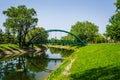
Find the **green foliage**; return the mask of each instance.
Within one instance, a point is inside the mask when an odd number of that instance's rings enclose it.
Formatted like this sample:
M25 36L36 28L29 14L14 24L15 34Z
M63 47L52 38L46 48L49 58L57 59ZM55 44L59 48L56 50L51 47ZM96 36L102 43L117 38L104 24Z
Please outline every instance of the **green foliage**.
M1 28L0 31L0 43L3 42L4 38L3 40L3 34L4 34Z
M6 32L4 33L1 28L0 31L0 43L17 43L17 41L16 36L12 34L8 31L4 31Z
M27 6L23 5L21 5L17 7L13 7L13 6L4 11L3 10L3 15L4 13L7 17L6 21L4 23L5 28L8 30L9 30L9 32L14 34L17 35L19 42L19 46L22 47L24 45L25 41L26 34L27 34L29 30L36 26L36 24L38 20L36 17L36 12L33 8L29 9L25 7Z
M117 8L115 13L109 20L110 24L106 26L106 32L107 36L116 41L120 41L120 0L117 0L115 4Z
M27 33L26 38L26 40L27 42L33 38L35 36L41 32L45 31L46 30L42 27L37 27L32 29ZM44 33L44 34L38 37L35 42L39 42L43 40L46 40L48 37L48 33Z
M118 11L120 10L120 0L116 0L116 3L115 4L117 8L117 12Z
M120 17L120 12L117 13L111 17L110 22L112 24L107 25L106 30L107 37L108 35L111 39L119 41L120 39L120 19L119 21Z
M94 24L90 22L86 21L84 22L78 22L74 25L71 27L71 32L77 36L79 36L82 40L87 41L93 41L95 37L98 33L98 26L97 26Z
M61 40L68 40L69 39L68 36L65 36L61 37Z
M94 42L97 43L104 43L108 42L107 38L105 38L107 37L101 34L98 34L95 38Z

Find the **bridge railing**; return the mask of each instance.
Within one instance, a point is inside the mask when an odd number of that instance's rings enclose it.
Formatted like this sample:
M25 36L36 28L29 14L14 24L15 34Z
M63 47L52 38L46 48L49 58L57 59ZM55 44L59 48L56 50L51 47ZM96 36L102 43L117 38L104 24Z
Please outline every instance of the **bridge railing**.
M80 42L69 40L43 40L39 42L35 42L34 44L52 44L65 45L65 44L72 45L82 45L82 43Z
M28 43L25 44L28 46L31 44L46 44L48 43L55 44L53 43L58 44L70 44L83 46L87 45L87 42L82 41L79 37L72 33L64 30L51 29L53 30L48 30L41 32L36 35L31 39L30 40ZM75 38L76 40L77 41L65 40L45 40L38 42L37 43L37 39L39 39L41 35L46 34L44 33L48 33L49 32L63 32L69 34Z

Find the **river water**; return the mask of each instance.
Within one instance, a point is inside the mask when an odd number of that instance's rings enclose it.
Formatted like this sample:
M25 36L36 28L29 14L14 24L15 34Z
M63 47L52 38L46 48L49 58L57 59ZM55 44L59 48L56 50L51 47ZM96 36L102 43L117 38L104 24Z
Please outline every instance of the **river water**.
M5 56L0 59L0 80L43 80L49 76L51 72L55 70L62 62L64 58L69 56L73 51L71 50L61 49L53 48L49 48L47 49L46 49L40 52L36 53L30 53L19 55L17 55Z

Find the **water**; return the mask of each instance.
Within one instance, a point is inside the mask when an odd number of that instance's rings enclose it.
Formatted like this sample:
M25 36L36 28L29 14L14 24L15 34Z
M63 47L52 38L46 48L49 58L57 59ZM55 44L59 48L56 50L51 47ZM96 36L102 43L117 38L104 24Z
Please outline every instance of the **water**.
M47 77L48 77L50 73L54 70L61 64L63 60L62 59L70 55L70 54L74 51L70 50L71 51L63 49L49 48L49 49L42 51L38 53L29 53L21 55L16 55L7 57L5 56L0 59L0 80L43 80Z

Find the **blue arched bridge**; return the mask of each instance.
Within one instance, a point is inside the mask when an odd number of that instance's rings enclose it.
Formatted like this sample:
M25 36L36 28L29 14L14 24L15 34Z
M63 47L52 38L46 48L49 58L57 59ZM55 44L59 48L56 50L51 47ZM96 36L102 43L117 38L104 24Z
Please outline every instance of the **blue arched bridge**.
M30 46L32 44L49 44L47 43L52 44L58 44L67 45L65 44L74 45L78 45L83 46L87 45L87 42L81 40L79 37L72 33L64 30L54 29L50 29L52 30L46 30L42 32L39 33L32 38L27 42L27 46ZM52 40L48 39L44 40L41 41L41 39L39 42L35 40L38 40L40 37L41 36L49 32L63 32L68 34L74 37L76 39L74 40L59 40L55 39L57 40Z

